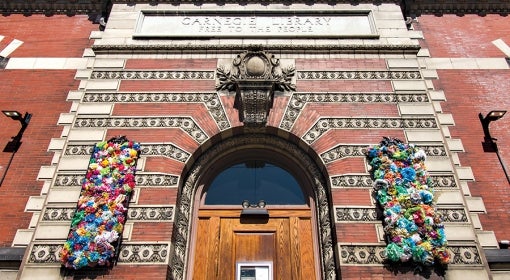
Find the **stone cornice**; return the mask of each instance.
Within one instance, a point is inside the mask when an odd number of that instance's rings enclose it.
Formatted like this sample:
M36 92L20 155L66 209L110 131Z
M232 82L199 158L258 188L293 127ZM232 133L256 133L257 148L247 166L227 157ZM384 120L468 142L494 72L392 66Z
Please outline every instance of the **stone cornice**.
M277 1L263 0L243 0L239 1L227 0L184 0L180 1L176 0L142 0L138 1L134 0L33 0L29 1L23 0L5 0L0 2L0 13L5 15L12 14L23 14L27 15L36 14L43 14L47 15L62 14L70 15L83 14L99 14L106 11L109 4L132 4L136 3L156 5L157 4L169 4L176 5L192 3L196 5L200 5L206 3L217 3L221 5L229 3L237 3L244 5L254 3L273 4ZM482 15L493 14L508 15L510 12L510 1L506 0L467 0L463 1L451 0L440 0L436 1L428 0L374 0L370 1L362 0L312 0L296 1L285 0L277 2L286 5L294 3L304 3L310 5L318 3L329 4L349 4L372 3L378 5L382 3L393 3L401 5L402 9L406 16L418 16L424 14L432 14L436 15L451 14L461 15L468 14L475 14Z

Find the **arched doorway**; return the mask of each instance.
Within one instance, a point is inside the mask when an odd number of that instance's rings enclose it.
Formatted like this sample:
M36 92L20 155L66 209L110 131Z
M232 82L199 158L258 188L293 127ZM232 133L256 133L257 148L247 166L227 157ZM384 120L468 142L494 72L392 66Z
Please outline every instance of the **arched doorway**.
M321 170L315 161L298 146L285 139L264 134L246 134L229 138L213 146L202 154L189 170L179 193L173 236L173 248L171 258L171 274L174 279L233 279L242 271L264 271L271 268L275 279L336 279L336 268L334 254L329 193ZM283 201L274 197L268 199L276 204L266 206L269 215L261 218L250 216L241 217L242 208L241 203L242 194L230 201L207 199L208 191L214 196L216 181L234 168L245 166L246 175L252 171L263 171L260 166L270 166L288 178L295 180L296 186L279 190L281 194L288 192L295 193L299 189L298 200ZM271 184L288 184L272 180ZM259 203L255 195L253 203ZM231 183L230 188L240 182Z

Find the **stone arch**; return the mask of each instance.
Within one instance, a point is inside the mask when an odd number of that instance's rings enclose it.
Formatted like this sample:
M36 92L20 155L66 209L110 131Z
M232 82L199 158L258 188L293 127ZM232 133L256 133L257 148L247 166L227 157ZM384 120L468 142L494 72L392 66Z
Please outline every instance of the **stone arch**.
M178 195L172 239L172 248L170 252L170 279L179 280L186 279L188 270L188 262L192 232L193 215L195 200L201 179L202 174L221 156L242 149L248 149L256 147L263 147L291 158L306 173L315 205L311 205L316 214L316 223L320 262L320 268L323 279L332 280L337 279L337 263L335 259L334 222L330 190L326 179L325 168L320 162L316 153L311 154L301 147L309 147L304 144L297 144L290 140L273 135L260 133L247 133L224 138L211 146L197 156L193 156L197 160L188 164L189 168L184 172Z

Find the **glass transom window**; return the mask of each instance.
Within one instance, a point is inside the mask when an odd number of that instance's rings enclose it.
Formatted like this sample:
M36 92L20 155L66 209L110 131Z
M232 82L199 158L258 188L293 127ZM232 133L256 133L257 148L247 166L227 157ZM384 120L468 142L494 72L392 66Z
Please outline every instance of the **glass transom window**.
M301 187L295 178L286 170L274 164L263 161L249 161L242 163L233 165L225 169L218 174L211 183L206 193L205 205L240 205L245 199L254 204L263 199L269 205L302 205L306 204L304 195Z

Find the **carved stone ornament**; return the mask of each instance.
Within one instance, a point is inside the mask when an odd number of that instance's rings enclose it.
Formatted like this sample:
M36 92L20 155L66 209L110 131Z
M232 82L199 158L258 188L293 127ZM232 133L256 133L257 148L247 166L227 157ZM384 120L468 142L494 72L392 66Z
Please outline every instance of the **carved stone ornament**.
M295 91L296 87L293 81L296 72L294 66L290 66L286 68L282 68L280 64L280 60L273 55L262 51L249 51L238 55L233 61L231 67L227 68L223 66L218 67L216 75L217 79L216 89L220 91L225 90L236 93L234 107L239 113L239 120L247 126L251 126L260 127L266 124L269 111L273 105L273 100L275 91L285 92L286 91Z

